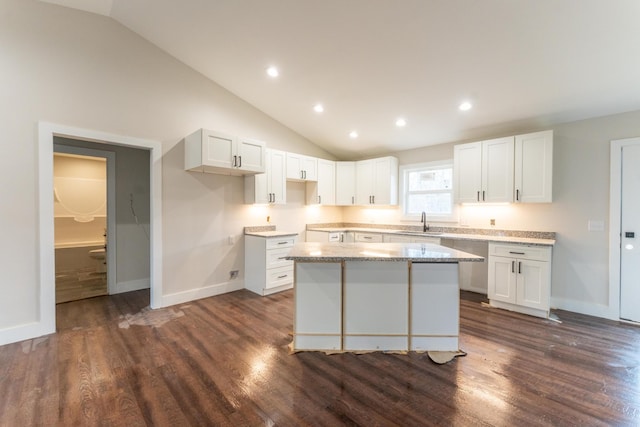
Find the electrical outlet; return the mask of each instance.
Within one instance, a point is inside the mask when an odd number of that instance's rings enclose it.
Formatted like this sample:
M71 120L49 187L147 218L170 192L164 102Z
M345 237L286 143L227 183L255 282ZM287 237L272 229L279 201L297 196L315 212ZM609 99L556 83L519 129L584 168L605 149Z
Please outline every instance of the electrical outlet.
M495 223L495 219L490 219L490 224L491 226L495 226L496 225Z
M239 271L240 270L233 270L231 271L230 272L230 279L236 279L238 277Z

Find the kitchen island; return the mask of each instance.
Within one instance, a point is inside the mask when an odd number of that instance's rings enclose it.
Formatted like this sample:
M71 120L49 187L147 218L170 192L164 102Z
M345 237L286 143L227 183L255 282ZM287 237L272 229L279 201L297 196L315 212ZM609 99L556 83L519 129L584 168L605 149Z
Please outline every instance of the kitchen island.
M458 262L484 262L482 257L434 244L414 243L297 243L286 258L295 262L294 350L357 351L409 351L458 351L459 307Z

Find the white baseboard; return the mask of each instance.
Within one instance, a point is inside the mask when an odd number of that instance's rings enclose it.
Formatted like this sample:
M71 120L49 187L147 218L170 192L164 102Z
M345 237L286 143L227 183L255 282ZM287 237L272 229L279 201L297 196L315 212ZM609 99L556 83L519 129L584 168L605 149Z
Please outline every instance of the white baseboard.
M135 280L123 282L119 282L115 284L115 290L109 293L112 294L116 294L134 291L144 289L150 288L150 281L149 277L144 279Z
M162 298L162 307L165 307L180 304L199 299L205 298L230 292L242 289L244 289L244 282L241 280L235 280L230 282L225 282L201 288L165 295Z
M619 313L612 312L612 309L606 305L573 300L563 298L551 297L551 305L552 309L559 309L578 313L613 320L619 320Z
M3 345L31 339L56 332L55 327L50 330L44 324L44 322L34 322L0 330L0 345Z

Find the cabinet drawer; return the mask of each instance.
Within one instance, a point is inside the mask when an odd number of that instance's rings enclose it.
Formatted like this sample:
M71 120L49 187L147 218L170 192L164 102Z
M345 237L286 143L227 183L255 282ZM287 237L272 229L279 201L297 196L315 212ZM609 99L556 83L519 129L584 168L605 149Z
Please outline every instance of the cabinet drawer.
M544 261L551 261L551 248L542 246L512 245L507 245L490 243L489 248L489 255L523 259L528 259Z
M271 249L266 251L266 268L268 269L282 267L293 267L293 261L284 259L287 256L291 249L288 247L283 248Z
M295 236L288 237L276 238L271 238L267 239L266 244L266 249L285 248L292 247L295 243Z
M357 242L382 243L383 241L383 235L381 234L358 233L355 233L355 241Z
M270 288L281 286L288 284L293 283L294 277L294 271L292 266L290 267L282 267L268 270L266 284L265 288L269 289Z

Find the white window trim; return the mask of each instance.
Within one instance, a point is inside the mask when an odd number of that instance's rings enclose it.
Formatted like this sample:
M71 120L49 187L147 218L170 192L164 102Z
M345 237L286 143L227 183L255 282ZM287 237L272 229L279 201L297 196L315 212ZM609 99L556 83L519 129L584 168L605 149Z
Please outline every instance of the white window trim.
M409 171L443 167L444 166L449 166L453 169L453 159L449 159L447 160L433 161L429 162L401 165L399 169L399 191L400 205L402 216L400 220L410 222L420 221L420 215L405 215L406 193L407 184L406 179L406 173ZM427 223L442 222L458 222L458 205L454 202L452 202L452 211L450 215L439 215L433 214L427 215ZM451 191L453 197L453 187Z

